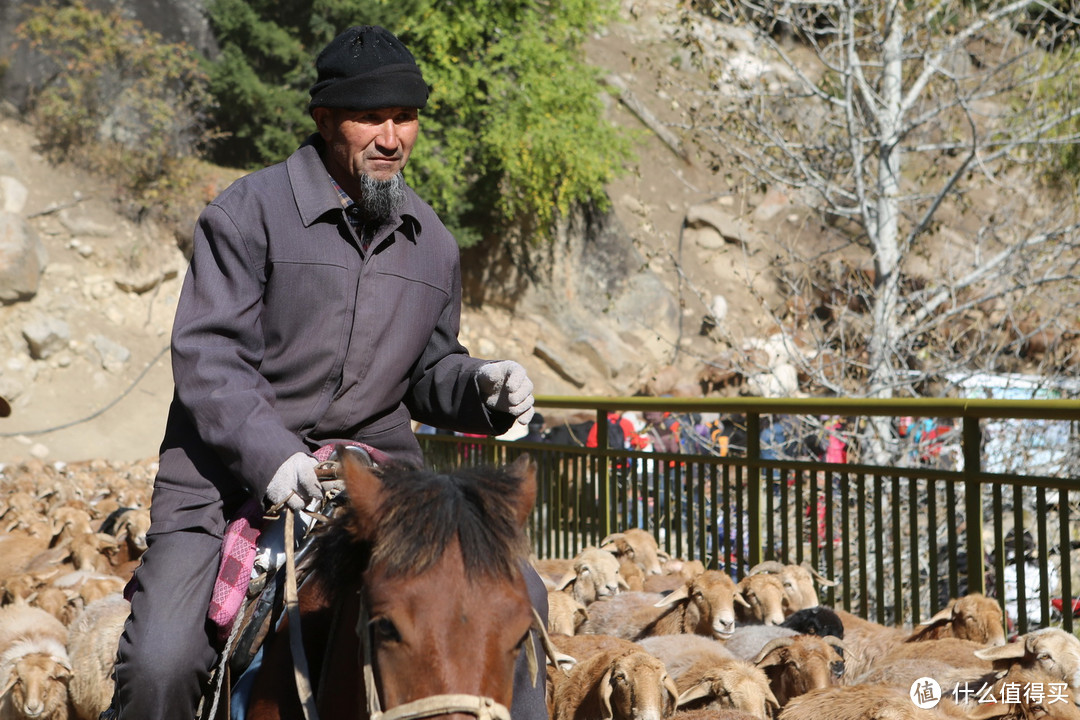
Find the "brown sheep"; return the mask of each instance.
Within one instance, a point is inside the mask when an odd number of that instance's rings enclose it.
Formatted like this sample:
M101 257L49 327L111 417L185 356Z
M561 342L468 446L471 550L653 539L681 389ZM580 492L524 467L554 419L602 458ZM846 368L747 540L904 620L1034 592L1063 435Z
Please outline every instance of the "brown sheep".
M847 686L813 690L791 700L779 714L778 720L927 720L941 716L932 711L921 709L913 703L907 691L891 687L865 686Z
M785 564L775 561L765 561L751 568L748 574L752 575L762 573L776 574L780 577L784 591L788 599L784 612L789 615L797 610L819 606L819 600L814 582L826 587L834 587L837 583L820 575L809 562L804 561L801 565Z
M846 649L839 639L832 637L820 637L809 635L799 635L791 638L779 638L767 644L753 660L753 664L764 670L770 681L770 686L779 705L783 707L793 698L815 689L829 688L838 685L844 673L844 662L837 649Z
M720 638L729 637L735 626L735 603L745 604L734 583L727 574L717 571L707 571L666 596L649 593L625 593L589 607L589 619L581 628L581 633L608 634L631 640L657 635L690 633Z
M37 557L48 550L48 538L34 537L22 534L8 534L0 536L0 579L9 577L16 574L28 571L30 563ZM47 572L53 568L45 567L40 569Z
M662 720L672 714L677 694L677 689L660 661L632 643L630 648L601 652L577 663L569 672L568 676L557 683L553 693L553 720Z
M904 641L911 634L902 628L891 627L867 620L838 608L833 608L843 625L846 669L847 673L854 677L858 677L873 669L879 659Z
M737 609L738 615L737 619L741 622L781 625L788 613L788 601L782 581L778 575L759 573L745 576L738 584L738 589L746 602L745 607Z
M710 708L711 709L679 710L670 717L669 720L759 720L756 715L741 710L731 709L725 709L719 710Z
M1005 672L995 671L973 676L962 670L935 680L939 681L944 697L942 706L950 716L973 720L1016 720L1034 718L1052 718L1056 720L1080 720L1080 708L1076 707L1077 694L1061 679L1036 669L1012 666ZM960 693L957 704L953 703L954 693Z
M118 548L117 552L111 560L115 567L138 560L147 548L147 539L146 534L150 526L150 515L149 510L140 508L121 508L110 515L103 523L100 532L111 535L115 538Z
M631 528L619 533L614 533L604 538L600 544L600 548L610 551L618 557L625 557L638 566L645 575L662 575L662 569L658 544L654 536L646 530L638 528Z
M101 713L109 707L113 692L112 670L115 662L117 644L130 610L129 603L118 593L107 596L87 605L68 628L68 648L73 674L69 687L71 701L78 720L97 720Z
M663 575L648 575L645 580L643 589L648 592L669 592L677 589L686 583L692 580L706 570L704 564L698 560L686 561L679 559L669 559L663 565Z
M764 671L744 661L733 658L727 659L702 659L695 663L676 679L676 685L680 692L677 702L679 708L735 709L745 711L763 720L770 718L775 710L779 709L779 703L770 687L769 679Z
M569 635L574 635L580 627L588 618L588 612L585 606L567 593L556 591L548 591L548 618L547 629L549 633Z
M948 606L920 625L918 629L907 638L906 642L913 642L950 637L970 640L983 645L996 646L1005 644L1004 615L997 601L980 593L972 593L951 601Z

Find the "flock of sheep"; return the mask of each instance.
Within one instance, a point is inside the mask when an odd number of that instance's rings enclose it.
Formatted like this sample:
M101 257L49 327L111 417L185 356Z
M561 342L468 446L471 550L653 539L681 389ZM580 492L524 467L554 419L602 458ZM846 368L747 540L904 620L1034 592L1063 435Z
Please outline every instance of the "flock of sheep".
M633 529L612 535L570 559L532 561L549 587L549 632L556 654L548 673L548 702L552 720L913 720L919 718L1080 718L1080 639L1059 629L1041 629L1007 642L998 601L976 594L954 599L947 608L915 629L885 626L819 603L816 583L829 583L805 566L762 563L736 583L728 574L663 556L649 532ZM939 684L927 691L926 677Z
M911 718L1080 718L1080 639L1057 629L1041 629L1007 642L999 603L976 594L957 598L942 612L915 629L883 626L819 604L816 585L830 582L805 567L763 562L736 583L727 573L664 556L649 533L631 528L565 559L532 560L549 587L549 633L554 647L548 670L548 698L551 720L848 720L905 720ZM0 720L96 720L112 698L111 668L128 606L121 593L145 547L154 463L91 462L66 465L37 463L0 467L0 660ZM941 687L941 701L933 709L917 707L912 690L920 678L933 678ZM972 690L954 698L953 688Z
M0 467L0 615L0 720L96 720L112 699L111 675L117 644L129 608L121 593L146 545L151 484L156 464L92 462L67 465L32 463Z

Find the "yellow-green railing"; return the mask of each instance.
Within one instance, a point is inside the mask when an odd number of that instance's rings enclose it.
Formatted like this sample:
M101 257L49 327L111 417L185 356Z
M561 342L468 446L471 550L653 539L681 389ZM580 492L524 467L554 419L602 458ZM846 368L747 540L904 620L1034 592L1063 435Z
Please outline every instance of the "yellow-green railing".
M728 570L736 579L762 560L810 564L839 584L823 591L823 601L881 622L915 624L939 611L950 598L968 592L986 592L998 598L1017 632L1052 624L1073 629L1072 602L1080 568L1080 502L1079 400L797 399L722 399L537 397L537 408L588 413L597 421L597 447L436 435L419 435L432 467L506 462L527 451L538 461L539 496L531 530L535 551L540 557L569 557L612 532L635 526L650 529L668 553ZM896 466L762 457L762 421L780 416L804 420L834 415L862 422L884 418L945 418L956 425L954 467ZM739 455L645 452L608 447L608 412L666 412L685 420L700 415L745 416L746 448ZM1006 452L1052 454L1053 473L992 472L1002 461L1000 442L992 460L986 453L1003 432L1018 433L1020 445ZM1057 446L1039 449L1040 428L1053 428Z

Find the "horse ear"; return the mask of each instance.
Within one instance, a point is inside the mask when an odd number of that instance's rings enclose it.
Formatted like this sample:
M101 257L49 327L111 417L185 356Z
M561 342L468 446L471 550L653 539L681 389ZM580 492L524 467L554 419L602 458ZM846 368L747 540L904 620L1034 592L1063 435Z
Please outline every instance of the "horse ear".
M350 527L350 532L359 540L370 540L374 525L371 521L377 513L381 504L383 487L380 479L371 466L370 457L365 453L352 450L349 446L340 446L337 450L350 505L356 510L357 522Z
M511 464L507 468L508 473L519 479L520 483L516 500L517 519L519 527L525 527L531 515L535 502L537 490L536 474L537 468L536 464L527 453L523 453Z

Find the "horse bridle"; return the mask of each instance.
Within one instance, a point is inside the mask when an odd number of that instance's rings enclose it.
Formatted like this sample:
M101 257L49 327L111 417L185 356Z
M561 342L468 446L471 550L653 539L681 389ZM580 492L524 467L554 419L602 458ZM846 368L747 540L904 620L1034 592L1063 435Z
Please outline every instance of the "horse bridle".
M425 697L383 711L374 674L374 655L368 626L370 618L361 594L359 612L355 631L360 641L360 662L362 667L369 720L416 720L449 714L465 714L474 716L478 720L511 720L510 709L490 697L464 694L442 694ZM290 644L294 661L294 676L305 720L319 720L301 635L295 562L292 550L292 543L286 542L286 567L285 604L289 619ZM538 667L532 633L537 632L547 655L555 666L561 668L569 659L556 651L537 612L533 607L533 624L525 644L530 674L536 682ZM292 538L294 513L290 510L286 512L285 537Z

